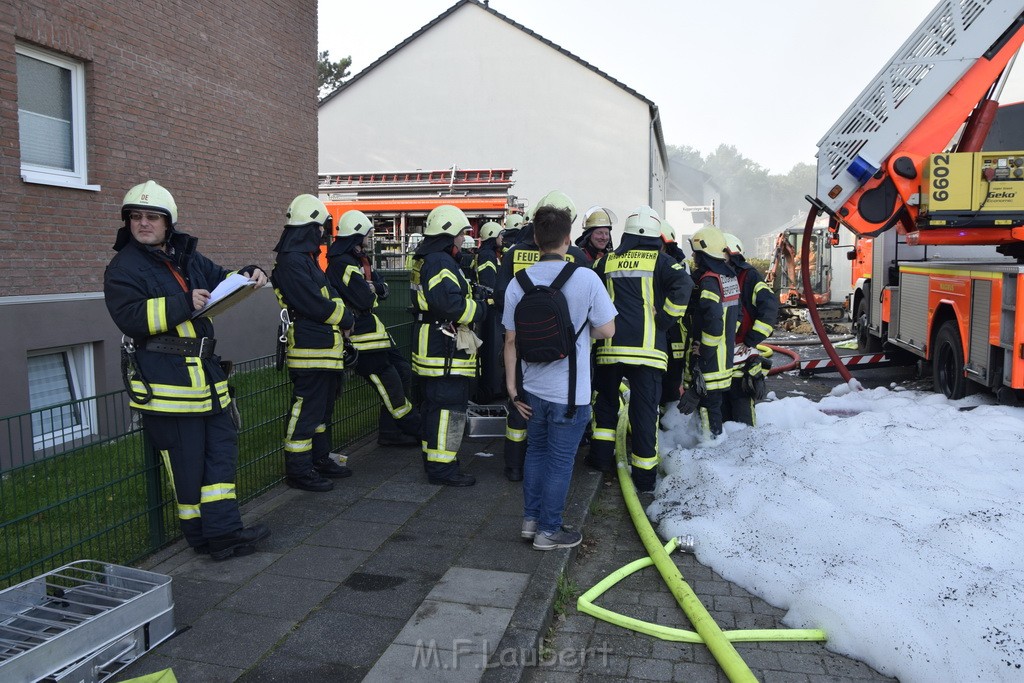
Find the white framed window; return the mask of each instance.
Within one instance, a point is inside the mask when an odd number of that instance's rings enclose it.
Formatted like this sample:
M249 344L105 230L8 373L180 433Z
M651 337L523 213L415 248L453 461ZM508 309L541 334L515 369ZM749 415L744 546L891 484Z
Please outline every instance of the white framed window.
M32 414L33 446L37 450L47 448L92 435L96 424L96 402L80 400L95 396L94 365L93 348L91 344L30 352L28 357L29 401Z
M61 186L98 191L101 187L88 184L86 144L85 69L82 62L18 43L15 48L16 59L19 130L22 178L26 182Z

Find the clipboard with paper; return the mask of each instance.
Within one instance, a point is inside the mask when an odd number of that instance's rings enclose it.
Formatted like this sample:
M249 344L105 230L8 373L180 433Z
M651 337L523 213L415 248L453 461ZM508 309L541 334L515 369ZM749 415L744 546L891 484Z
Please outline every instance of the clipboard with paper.
M203 317L213 317L226 311L248 297L260 288L256 283L249 280L247 276L235 273L230 275L215 287L206 305L192 314L192 319Z

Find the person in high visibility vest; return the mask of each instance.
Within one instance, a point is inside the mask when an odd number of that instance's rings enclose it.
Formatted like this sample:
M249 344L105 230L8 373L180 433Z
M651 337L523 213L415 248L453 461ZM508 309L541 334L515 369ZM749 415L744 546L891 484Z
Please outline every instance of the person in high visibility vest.
M538 262L540 258L540 251L534 240L532 222L525 222L518 231L517 242L503 254L498 273L494 295L495 304L500 311L503 307L505 290L518 272ZM527 423L510 402L508 408L504 454L505 465L504 474L509 481L516 482L521 481L523 476L523 466L527 444ZM546 194L531 211L531 213L542 206L548 206L569 211L571 221L575 221L577 214L575 204L565 193L555 190ZM584 265L589 263L585 254L577 246L570 246L564 260Z
M735 339L734 364L731 383L727 398L723 405L723 419L756 426L755 402L764 399L767 392L765 384L766 369L757 347L771 335L778 317L779 299L765 282L761 273L744 258L742 242L734 234L724 233L730 262L736 270L740 293L741 310Z
M293 400L284 442L286 483L291 487L313 492L326 492L334 488L333 480L351 476L352 470L330 458L332 446L331 430L335 400L342 388L344 364L344 335L352 328L354 321L352 313L319 266L317 258L324 233L332 219L322 201L313 195L305 194L295 197L287 211L287 222L274 251L278 254L271 278L280 306L287 311L290 324L287 334L287 366L293 389Z
M121 206L122 225L113 246L117 252L104 272L104 300L113 321L125 336L126 386L131 408L142 414L144 431L163 460L174 493L180 528L188 544L198 553L209 554L214 561L254 553L256 544L271 533L266 525L243 526L236 497L235 482L238 454L238 427L231 415L233 404L228 387L226 363L216 354L213 324L209 317L191 317L209 302L210 291L231 274L195 249L199 239L177 230L178 211L173 197L167 189L151 180L128 189ZM236 271L260 286L267 284L266 274L252 264Z
M398 349L384 324L373 310L389 296L389 287L380 273L374 270L364 247L373 234L373 221L361 211L350 210L341 215L336 236L328 251L327 277L354 315L354 326L349 340L358 352L355 372L373 386L382 399L378 422L378 444L384 446L419 446L420 419L411 401L411 366Z
M723 432L722 404L732 382L733 353L735 334L739 312L739 285L733 267L729 264L724 235L716 226L705 226L694 233L689 240L696 265L694 276L696 286L690 308L691 369L690 379L679 405L681 412L688 413L699 407L702 431L705 437L716 437Z
M442 205L433 209L428 215L423 239L416 251L410 278L411 295L415 319L412 364L414 373L418 376L423 399L420 409L422 423L421 440L425 470L429 483L459 487L474 485L475 478L461 470L457 457L464 433L471 383L477 373L477 349L480 341L468 326L482 320L487 315L488 304L473 299L470 287L459 266L457 241L471 225L462 210L450 205Z
M598 342L594 382L597 394L594 410L596 419L587 464L606 472L614 471L614 443L618 412L619 388L624 376L629 382L629 417L632 439L630 458L633 480L638 491L653 491L659 459L658 446L658 410L668 358L667 329L686 313L693 283L685 268L662 251L662 220L652 208L643 206L637 208L626 218L623 237L619 247L598 262L595 270L603 281L618 312L614 337Z

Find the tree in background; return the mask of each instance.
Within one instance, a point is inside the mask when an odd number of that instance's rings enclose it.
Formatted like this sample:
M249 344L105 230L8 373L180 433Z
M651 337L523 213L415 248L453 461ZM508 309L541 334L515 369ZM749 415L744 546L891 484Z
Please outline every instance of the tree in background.
M325 50L319 53L318 58L318 96L320 100L338 88L349 75L348 69L351 65L351 57L345 57L333 62L329 59L329 51Z
M812 164L798 163L785 175L772 174L765 168L740 154L735 146L723 144L704 158L697 149L687 146L668 146L669 157L709 175L721 192L721 205L722 227L736 235L750 245L756 237L775 230L796 216L805 216L810 207L804 196L815 193L816 169Z

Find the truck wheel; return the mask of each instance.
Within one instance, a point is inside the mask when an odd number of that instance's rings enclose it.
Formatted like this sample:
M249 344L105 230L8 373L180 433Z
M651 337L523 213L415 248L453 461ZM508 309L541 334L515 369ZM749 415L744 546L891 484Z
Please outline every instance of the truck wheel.
M870 294L870 290L866 290L865 295L857 303L853 321L853 329L858 345L858 350L865 353L870 352L880 352L882 348L881 340L871 335L868 329L868 314L866 302Z
M943 323L936 334L934 350L932 361L934 391L943 393L949 399L961 399L967 394L968 381L964 373L964 362L963 349L959 329L955 320L950 320Z

